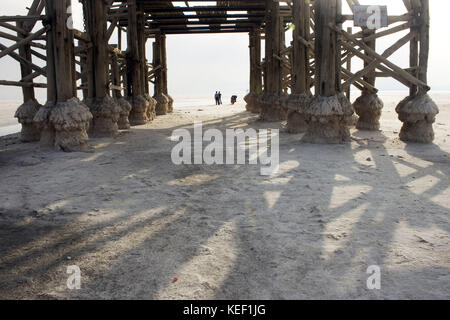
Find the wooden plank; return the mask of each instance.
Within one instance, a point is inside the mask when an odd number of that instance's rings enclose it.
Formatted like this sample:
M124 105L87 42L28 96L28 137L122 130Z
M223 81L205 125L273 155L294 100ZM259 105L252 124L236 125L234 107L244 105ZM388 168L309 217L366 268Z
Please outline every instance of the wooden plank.
M16 50L21 46L26 44L41 36L43 34L47 32L50 28L51 27L47 26L34 33L13 45L5 49L0 52L0 58L1 58L7 55Z

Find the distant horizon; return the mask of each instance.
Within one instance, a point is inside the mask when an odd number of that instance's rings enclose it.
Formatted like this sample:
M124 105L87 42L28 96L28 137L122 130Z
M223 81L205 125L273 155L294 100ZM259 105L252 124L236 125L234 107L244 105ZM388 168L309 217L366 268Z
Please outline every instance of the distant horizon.
M242 92L249 89L249 38L247 33L225 34L173 35L167 35L167 49L169 94L175 97L198 96L205 96L217 90L225 92ZM450 65L447 53L450 52L450 43L444 40L448 37L447 13L450 9L450 1L444 1L430 0L431 17L430 34L430 50L428 80L429 86L436 91L450 91ZM9 57L0 58L0 67L2 71L2 80L20 80L20 67L18 63ZM18 0L6 3L2 10L2 15L19 15L26 13L26 7L31 4L31 0ZM378 78L376 86L380 91L390 91L407 90L407 88L391 78ZM409 64L409 46L405 45L389 59L402 68L407 68ZM403 14L405 10L402 0L376 0L377 4L388 6L389 15ZM22 93L20 88L0 86L0 99L9 100L20 100ZM390 46L409 30L405 30L397 35L382 38L377 41L377 51L381 52ZM75 29L83 30L82 15L82 6L76 1L72 2ZM147 44L147 60L152 61L152 45L153 39L148 39ZM352 67L355 71L362 67L362 62L353 58ZM45 100L45 90L39 89L36 96L40 102ZM287 46L292 39L292 32L286 32L286 39ZM350 13L348 6L344 3L343 10L344 15ZM361 4L374 4L369 0L360 0ZM353 22L346 22L343 27L353 27ZM116 41L118 35L112 34L111 41ZM36 79L37 82L46 82L42 77ZM264 56L264 40L262 46L262 56ZM42 61L36 60L37 64L41 65Z

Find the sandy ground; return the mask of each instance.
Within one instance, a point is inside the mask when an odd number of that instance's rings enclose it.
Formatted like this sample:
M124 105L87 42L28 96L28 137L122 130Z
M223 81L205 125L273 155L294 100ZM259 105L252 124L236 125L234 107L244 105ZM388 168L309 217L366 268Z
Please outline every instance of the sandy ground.
M159 117L151 124L134 128L115 139L91 140L96 153L78 153L40 152L37 144L19 144L15 135L0 140L0 298L41 299L91 298L98 299L362 299L450 299L450 95L438 94L434 96L442 110L434 127L437 137L434 145L404 144L397 139L400 125L393 108L398 101L386 95L381 132L371 133L353 130L353 143L344 145L315 145L299 143L300 135L290 135L282 130L280 137L280 170L274 178L259 175L259 166L244 165L222 166L191 165L173 166L170 156L174 143L169 140L175 128L192 128L193 120L204 120L204 128L276 128L281 125L258 122L256 117L245 112L243 105L218 108L214 106L179 110L171 115ZM69 290L66 285L69 265L79 265L82 275L81 290ZM368 290L366 270L371 264L381 267L381 290Z

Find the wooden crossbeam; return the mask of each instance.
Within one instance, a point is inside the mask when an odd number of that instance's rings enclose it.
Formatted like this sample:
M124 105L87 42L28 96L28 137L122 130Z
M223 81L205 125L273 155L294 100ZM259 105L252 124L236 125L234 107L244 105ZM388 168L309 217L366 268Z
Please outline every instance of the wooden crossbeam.
M20 41L10 47L5 49L0 52L0 58L1 58L11 53L17 49L21 46L31 42L32 41L47 32L50 28L51 27L47 26L34 33Z

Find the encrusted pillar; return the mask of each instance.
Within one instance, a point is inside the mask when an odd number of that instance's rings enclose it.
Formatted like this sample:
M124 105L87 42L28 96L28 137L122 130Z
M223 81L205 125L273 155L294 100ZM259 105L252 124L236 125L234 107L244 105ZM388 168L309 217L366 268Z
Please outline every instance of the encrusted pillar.
M338 45L337 33L329 27L337 24L337 15L341 13L341 0L317 0L314 2L315 16L315 95L306 105L302 112L305 118L307 125L307 131L302 141L314 143L342 143L350 140L350 134L347 124L353 114L353 109L351 104L345 96L340 90L340 52Z
M265 67L266 79L264 92L259 101L260 103L261 111L260 115L262 121L278 121L285 120L287 115L286 109L283 107L282 96L282 68L281 49L282 45L281 40L282 38L281 33L285 31L281 29L280 12L280 6L278 1L267 0L266 20L265 55Z
M167 115L169 106L169 101L168 97L164 93L164 89L163 68L161 56L162 36L161 32L157 32L155 36L155 41L153 44L153 64L156 69L155 76L154 95L153 97L156 101L156 115Z
M380 126L380 122L381 114L383 107L383 103L376 93L372 93L367 90L363 90L361 96L356 99L353 105L355 111L359 118L356 125L356 128L362 130L374 131L379 130ZM376 79L375 72L375 67L371 74L364 77L364 80L371 85L375 86ZM364 41L368 47L374 50L376 49L376 40L374 39L372 40ZM364 37L375 35L375 31L364 27L363 32ZM364 66L367 67L369 63L365 60Z
M88 50L90 65L89 64L90 71L88 77L89 86L87 103L93 116L93 119L90 127L89 134L95 137L115 137L118 133L118 127L117 123L120 116L121 109L114 99L109 95L108 88L109 59L107 46L108 42L106 36L107 31L106 14L106 7L104 1L90 0L85 0L84 4L86 8L85 9L87 25L87 31L90 36L92 45Z
M141 76L141 84L144 91L144 96L149 104L147 111L147 116L149 121L153 121L156 117L156 113L155 109L156 105L156 100L150 96L150 90L148 78L148 62L146 56L146 51L147 37L145 28L146 22L146 17L144 13L144 4L140 3L138 6L139 11L138 14L138 22L137 26L138 30L138 45L140 54Z
M167 54L166 35L162 33L161 38L161 57L162 69L163 75L162 73L163 83L163 91L164 95L168 98L169 102L168 103L168 113L173 113L174 109L173 108L174 99L169 95L168 91L168 75L167 58Z
M250 90L248 95L243 99L247 102L246 107L247 111L254 113L260 113L261 111L260 106L258 101L261 96L262 92L262 83L261 60L261 30L254 28L249 34L250 63Z
M400 140L408 142L431 143L434 139L434 132L432 126L439 111L437 106L427 93L430 88L426 85L427 81L429 46L429 31L430 23L429 0L412 0L411 2L417 27L413 27L411 31L419 34L418 38L413 38L411 42L410 65L412 70L416 70L416 75L423 85L421 86L411 85L410 90L410 96L401 101L396 109L399 116L399 120L404 122L400 134Z
M289 97L287 105L288 111L288 131L291 133L298 133L305 132L307 128L307 124L304 115L303 111L307 102L311 99L309 69L309 54L310 26L310 14L309 1L303 0L293 0L293 22L294 26L292 48L293 48L292 71L292 93Z
M20 140L23 142L32 142L40 140L40 130L33 120L38 110L42 107L35 98L35 92L34 87L22 87L23 95L23 104L16 110L15 116L21 124L22 128L20 136ZM30 44L19 46L19 55L28 61L32 61L32 56ZM21 63L21 75L23 79L33 73L32 67L24 63ZM23 22L18 22L16 26L28 32L29 30ZM21 38L25 37L22 33L18 32L17 36ZM36 8L30 8L30 10L36 10ZM36 1L33 5L37 6Z
M47 62L48 100L45 106L39 109L34 119L39 125L41 129L41 146L46 147L55 147L64 151L89 151L87 130L90 122L93 118L88 107L76 98L75 77L75 67L73 36L73 32L67 27L68 13L68 9L71 4L71 0L46 0L46 12L48 16L47 23L51 24L51 30L47 32Z
M144 84L142 81L142 76L143 68L142 64L145 59L141 54L138 41L139 37L138 30L138 18L136 0L128 0L128 29L127 38L128 42L127 55L127 92L128 96L127 99L130 103L132 107L129 117L129 121L132 126L145 124L149 121L148 110L151 106L149 100L148 101L144 95L145 93Z
M120 107L120 111L118 123L118 129L125 130L130 128L129 118L129 114L132 108L131 104L122 96L121 90L117 90L121 87L120 67L117 53L113 52L111 55L111 60L112 82L115 87L116 87L113 91L113 97L116 103Z

